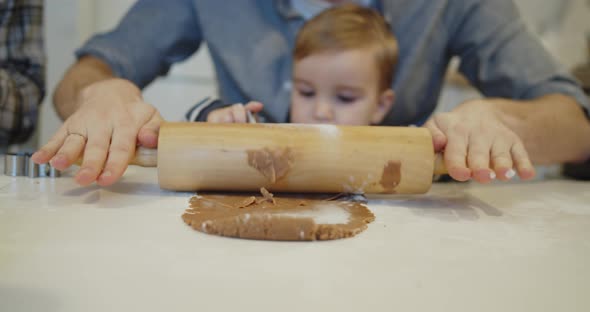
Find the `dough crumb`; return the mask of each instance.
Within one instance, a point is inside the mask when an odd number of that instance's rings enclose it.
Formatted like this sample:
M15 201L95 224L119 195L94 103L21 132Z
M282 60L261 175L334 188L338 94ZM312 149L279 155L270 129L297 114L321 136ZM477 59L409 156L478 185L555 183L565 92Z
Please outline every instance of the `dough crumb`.
M247 198L237 207L240 208L244 208L256 203L256 198L255 196L251 196Z
M261 186L260 191L263 197L258 203L261 203L266 201L271 202L274 206L276 203L276 202L274 198L274 195L267 190L266 188L262 187Z

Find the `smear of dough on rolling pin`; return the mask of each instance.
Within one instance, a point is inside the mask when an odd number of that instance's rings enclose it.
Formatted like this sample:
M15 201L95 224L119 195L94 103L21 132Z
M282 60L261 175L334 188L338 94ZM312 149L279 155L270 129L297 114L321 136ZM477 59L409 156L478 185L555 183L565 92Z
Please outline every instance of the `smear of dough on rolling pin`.
M265 148L257 150L247 150L248 160L248 164L256 169L273 184L287 175L288 171L292 168L294 159L292 151L289 147L284 148Z
M389 161L384 167L381 178L380 183L386 193L395 193L395 189L399 184L401 180L401 163L398 161Z

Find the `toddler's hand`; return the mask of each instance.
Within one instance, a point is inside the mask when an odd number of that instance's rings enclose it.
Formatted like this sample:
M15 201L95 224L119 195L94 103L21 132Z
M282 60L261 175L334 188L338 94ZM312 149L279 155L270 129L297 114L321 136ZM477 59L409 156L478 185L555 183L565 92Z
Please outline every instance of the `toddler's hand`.
M250 111L252 113L256 113L260 112L263 108L263 104L259 102L252 101L245 105L240 103L227 107L214 110L207 115L207 122L218 123L247 123L247 112L245 111Z

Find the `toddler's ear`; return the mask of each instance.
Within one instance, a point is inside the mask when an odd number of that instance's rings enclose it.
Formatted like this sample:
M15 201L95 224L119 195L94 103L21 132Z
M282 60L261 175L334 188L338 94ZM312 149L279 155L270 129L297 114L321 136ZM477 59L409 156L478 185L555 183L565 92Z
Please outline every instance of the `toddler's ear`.
M379 97L379 101L371 119L371 124L380 124L392 107L394 103L395 99L395 92L391 89L387 89L381 93Z

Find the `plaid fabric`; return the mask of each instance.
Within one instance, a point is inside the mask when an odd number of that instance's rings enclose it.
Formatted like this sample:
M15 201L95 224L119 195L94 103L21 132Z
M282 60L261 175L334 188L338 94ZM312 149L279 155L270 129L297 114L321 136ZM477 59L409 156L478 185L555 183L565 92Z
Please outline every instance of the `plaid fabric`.
M37 121L38 107L44 97L45 69L45 59L43 41L43 0L0 0L0 148L5 147L9 144L22 142L28 139L34 131Z

